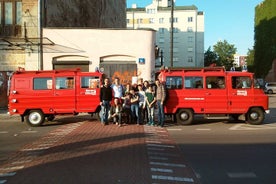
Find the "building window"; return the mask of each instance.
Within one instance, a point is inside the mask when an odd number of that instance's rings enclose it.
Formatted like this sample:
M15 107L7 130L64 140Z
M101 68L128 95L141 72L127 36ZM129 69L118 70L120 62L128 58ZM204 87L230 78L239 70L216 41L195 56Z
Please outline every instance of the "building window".
M179 31L179 29L177 28L173 28L173 33L178 33ZM171 32L171 27L170 30Z
M193 58L192 57L188 57L188 62L191 63L193 62Z
M188 37L188 42L193 42L193 37L191 36Z
M160 34L164 34L165 32L165 28L159 28L159 32Z
M21 32L22 16L22 1L18 0L0 0L0 12L1 24L1 28L0 35L3 36L21 36Z
M193 32L193 28L192 27L188 27L187 30L189 32Z
M162 24L164 23L164 18L159 18L159 23Z
M150 18L149 21L150 24L154 24L154 18Z
M193 17L188 17L188 22L193 22Z
M178 22L178 18L176 17L174 17L173 20L174 23L177 23ZM170 17L170 21L171 23L171 19Z
M193 48L191 47L189 47L188 50L188 52L193 52Z
M143 19L141 18L139 19L137 19L137 23L140 24L144 23L143 22Z

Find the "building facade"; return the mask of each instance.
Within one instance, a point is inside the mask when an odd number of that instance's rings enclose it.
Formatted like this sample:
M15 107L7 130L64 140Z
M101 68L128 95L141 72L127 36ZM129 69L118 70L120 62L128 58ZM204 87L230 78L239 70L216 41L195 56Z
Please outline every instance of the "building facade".
M144 8L138 8L135 6L127 9L127 29L136 29L151 28L157 31L156 36L156 44L162 52L162 58L160 58L156 61L159 65L161 59L163 59L163 65L170 67L171 65L171 41L173 41L173 67L204 67L204 13L198 10L196 6L175 6L173 13L173 29L171 29L171 0L153 0L152 3ZM173 31L173 39L171 39L171 31Z

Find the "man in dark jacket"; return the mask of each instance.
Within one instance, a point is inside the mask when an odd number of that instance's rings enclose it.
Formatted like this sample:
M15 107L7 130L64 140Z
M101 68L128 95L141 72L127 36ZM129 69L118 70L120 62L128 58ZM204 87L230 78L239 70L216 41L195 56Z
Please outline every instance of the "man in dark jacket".
M105 125L109 124L108 123L108 119L110 108L110 103L112 100L112 88L110 86L109 79L107 78L105 79L104 80L104 85L101 87L100 92L100 97L101 113L101 123Z

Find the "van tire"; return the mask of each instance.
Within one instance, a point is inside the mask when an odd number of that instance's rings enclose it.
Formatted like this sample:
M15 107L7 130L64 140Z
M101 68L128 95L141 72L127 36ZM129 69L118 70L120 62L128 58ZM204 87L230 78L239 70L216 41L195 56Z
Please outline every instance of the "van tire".
M251 109L250 109L246 115L246 119L248 123L254 125L258 125L262 124L263 121L265 117L264 112L262 109L258 108L253 108Z
M178 123L182 125L191 125L194 118L194 114L192 110L190 109L181 109L176 115L177 124Z
M45 119L45 116L41 110L31 110L26 116L26 121L30 126L35 127L40 126L44 123Z

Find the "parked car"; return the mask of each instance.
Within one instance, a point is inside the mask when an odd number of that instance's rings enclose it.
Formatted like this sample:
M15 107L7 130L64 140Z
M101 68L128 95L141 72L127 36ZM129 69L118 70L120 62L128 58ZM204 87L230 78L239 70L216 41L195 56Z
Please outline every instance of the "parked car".
M269 82L265 84L264 92L270 94L276 93L276 82Z

